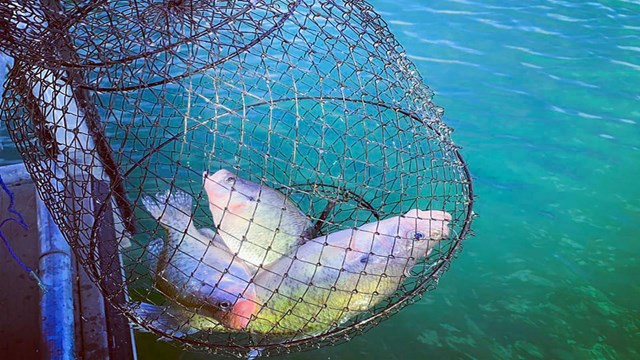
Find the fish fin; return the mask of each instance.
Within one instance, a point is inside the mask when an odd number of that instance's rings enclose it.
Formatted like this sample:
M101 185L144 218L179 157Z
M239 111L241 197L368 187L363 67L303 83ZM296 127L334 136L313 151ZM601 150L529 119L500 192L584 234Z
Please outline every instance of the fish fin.
M142 302L136 302L129 305L130 312L140 323L177 338L185 337L200 331L190 326L189 322L190 318L185 314L181 313L179 309L168 306L160 306ZM138 324L133 324L137 330L148 332L145 327Z
M232 250L227 246L222 237L213 230L209 228L201 228L197 230L199 230L206 238L211 239L210 244L214 247L232 255L234 254ZM249 271L249 275L253 276L257 273L258 267L252 263L243 261L239 257L235 261L238 263L242 263L246 266Z
M191 221L192 213L192 197L187 193L177 190L172 194L169 189L163 193L158 193L154 199L148 196L142 196L142 202L145 207L153 217L167 227L180 230L187 229Z
M150 274L155 278L155 277L158 272L158 265L161 253L164 247L164 241L162 238L158 238L153 240L146 246L147 252L147 263Z
M155 199L149 196L143 195L141 199L141 201L147 210L155 219L159 219L162 215L163 210L162 209L162 208Z
M217 248L226 252L230 254L233 254L232 250L227 246L222 237L213 230L209 228L201 228L197 230L199 230L203 236L210 240L210 244Z
M217 233L212 229L203 227L203 228L198 229L203 236L204 237L208 239L209 239L212 244L218 245L219 242L222 242L220 238L217 238Z

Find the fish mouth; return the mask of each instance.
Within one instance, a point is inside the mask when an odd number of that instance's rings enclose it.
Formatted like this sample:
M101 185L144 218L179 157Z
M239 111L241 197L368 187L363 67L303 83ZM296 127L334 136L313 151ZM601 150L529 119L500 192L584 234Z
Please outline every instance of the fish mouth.
M218 307L209 307L208 313L215 319L222 323L225 327L236 330L244 330L248 325L256 309L257 305L254 301L242 298L240 298L230 307L224 310Z
M202 185L205 190L208 194L210 203L214 203L212 201L213 198L218 198L224 196L225 192L231 191L231 189L227 188L224 184L213 178L215 174L211 174L208 170L205 170L202 175Z
M449 239L451 231L450 225L449 221L442 221L440 226L435 225L437 226L431 228L429 239L430 237L430 240L439 241Z
M245 299L238 299L233 305L226 309L223 309L215 305L208 305L197 311L200 315L209 316L228 328L236 330L244 330L248 325L257 306L255 302Z
M235 185L229 185L220 180L220 174L225 175L230 172L226 170L222 169L217 172L212 174L206 170L203 173L203 187L205 187L205 190L215 197L222 197L230 193L234 193L243 197L247 201L252 202L256 202L257 198L253 195L244 193L244 192L238 190ZM207 180L212 182L211 186L207 186ZM237 179L236 181L241 181L241 179Z
M233 188L228 186L222 181L221 177L222 176L218 174L224 174L228 172L228 171L222 169L214 173L211 173L207 170L204 171L202 175L203 181L203 185L205 185L207 181L207 180L211 182L217 186L229 191L233 190ZM221 171L225 171L224 173Z
M240 286L236 283L232 284L228 284L223 280L221 286L229 296L225 296L219 300L225 300L230 306L223 308L217 306L212 309L213 317L222 323L225 327L236 330L242 330L247 327L257 309L258 305L255 300L256 296L254 287L250 284L246 284L246 286ZM230 295L232 294L239 294L237 295Z
M230 312L226 314L224 324L230 328L237 330L244 330L248 325L256 308L256 304L252 301L243 299L239 299L235 304Z

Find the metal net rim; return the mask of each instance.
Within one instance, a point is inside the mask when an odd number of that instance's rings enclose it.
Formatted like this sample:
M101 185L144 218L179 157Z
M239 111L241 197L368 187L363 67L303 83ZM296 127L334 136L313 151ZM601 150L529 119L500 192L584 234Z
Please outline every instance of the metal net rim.
M237 20L239 16L247 14L258 6L258 0L252 1L247 1L247 5L221 22L213 25L195 34L184 37L177 41L154 50L146 51L108 61L81 62L79 58L69 59L49 49L52 45L64 39L70 28L90 15L92 11L108 3L112 0L99 0L82 7L77 7L74 13L66 14L64 19L54 27L48 26L40 30L36 39L22 38L15 39L11 35L0 37L1 48L17 60L24 62L30 65L37 65L48 69L55 70L62 68L69 70L78 69L93 69L126 64L158 54L188 43L196 43L203 36L213 33L220 28ZM280 13L279 20L272 26L258 33L257 37L248 43L222 58L203 66L180 75L166 78L162 81L126 87L106 87L94 86L84 83L74 83L79 88L103 92L131 91L149 88L186 78L219 65L249 50L264 40L286 23L300 6L304 0L292 0L287 3L287 10ZM43 53L54 54L46 57L42 56ZM28 41L29 46L24 46L22 42ZM33 6L29 1L24 6ZM68 80L64 76L62 80Z

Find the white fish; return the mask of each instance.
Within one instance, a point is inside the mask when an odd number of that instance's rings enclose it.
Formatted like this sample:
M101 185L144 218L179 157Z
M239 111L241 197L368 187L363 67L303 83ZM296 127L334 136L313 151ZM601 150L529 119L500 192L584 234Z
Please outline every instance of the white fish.
M213 174L204 173L204 186L209 202L209 207L218 233L232 252L236 252L241 259L256 267L267 265L290 253L296 246L305 241L312 226L311 220L292 202L282 193L265 185L258 184L241 178L227 170L222 169Z

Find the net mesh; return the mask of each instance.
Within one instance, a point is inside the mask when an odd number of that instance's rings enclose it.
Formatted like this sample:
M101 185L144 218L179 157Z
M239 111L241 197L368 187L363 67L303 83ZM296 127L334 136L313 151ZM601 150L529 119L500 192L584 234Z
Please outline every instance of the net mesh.
M135 1L26 0L0 4L4 33L0 46L17 60L7 79L1 114L42 196L78 258L109 301L139 327L189 348L244 356L253 349L266 353L280 353L339 343L369 329L434 287L469 232L473 194L468 168L450 138L451 129L441 121L443 111L431 102L432 94L379 15L364 1L225 1L201 0Z

